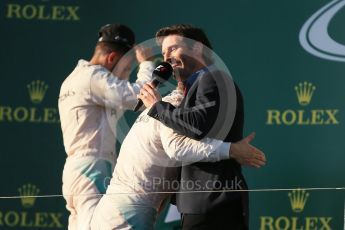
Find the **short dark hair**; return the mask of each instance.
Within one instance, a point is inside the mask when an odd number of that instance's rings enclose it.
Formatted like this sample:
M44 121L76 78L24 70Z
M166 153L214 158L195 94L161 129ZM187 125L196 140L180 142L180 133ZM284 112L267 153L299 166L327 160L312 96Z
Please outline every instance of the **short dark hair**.
M201 29L188 24L175 24L177 25L172 25L167 27L161 28L156 34L156 39L158 44L161 45L164 38L165 37L171 35L178 35L189 39L193 41L197 41L201 43L205 46L209 48L210 49L204 49L203 53L203 57L207 65L213 62L212 53L212 46L204 31Z
M131 48L127 46L118 43L108 42L97 42L96 47L96 49L98 49L102 52L106 54L113 52L117 52L121 54L122 55L129 51Z

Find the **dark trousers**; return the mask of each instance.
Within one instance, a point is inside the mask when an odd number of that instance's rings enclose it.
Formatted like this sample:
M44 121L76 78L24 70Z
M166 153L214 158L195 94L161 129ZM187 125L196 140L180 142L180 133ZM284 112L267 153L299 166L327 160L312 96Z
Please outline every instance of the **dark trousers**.
M233 205L231 208L224 208L218 209L212 213L202 214L185 214L187 213L182 214L182 229L185 230L226 230L248 230L248 225L247 227L246 218L243 216L242 207L239 203L239 205L235 205L236 209Z

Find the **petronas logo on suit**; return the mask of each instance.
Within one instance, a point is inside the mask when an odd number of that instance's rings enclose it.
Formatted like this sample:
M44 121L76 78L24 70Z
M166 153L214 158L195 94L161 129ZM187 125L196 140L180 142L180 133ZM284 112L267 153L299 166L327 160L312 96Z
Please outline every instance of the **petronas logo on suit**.
M316 95L314 94L319 93L316 86L311 82L303 81L296 84L293 88L296 96L294 100L299 104L287 107L287 105L276 108L271 108L267 109L266 114L266 124L272 126L306 126L311 125L316 126L335 125L339 125L339 115L340 111L336 108L323 108L323 106L319 106L318 100L320 100L320 95L315 99ZM285 94L290 95L293 100L292 94L293 90L289 90L289 92L283 90L282 93Z

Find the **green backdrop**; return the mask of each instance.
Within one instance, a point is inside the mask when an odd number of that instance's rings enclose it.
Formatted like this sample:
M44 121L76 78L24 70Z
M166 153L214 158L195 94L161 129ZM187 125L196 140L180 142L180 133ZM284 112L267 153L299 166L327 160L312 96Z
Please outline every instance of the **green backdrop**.
M0 4L0 39L2 47L0 54L1 67L0 104L1 153L0 164L1 181L0 196L39 195L50 195L61 194L61 174L65 158L57 108L57 102L60 85L76 64L79 58L90 59L99 27L107 23L118 22L126 24L135 30L138 42L150 39L160 27L178 23L190 23L205 29L214 47L215 52L223 59L242 91L245 102L245 134L256 130L257 136L253 143L265 151L268 159L267 166L259 170L244 168L250 189L321 188L331 189L303 190L255 191L250 193L251 229L269 230L276 229L344 229L344 189L332 189L345 187L345 149L344 145L345 71L345 0L328 1L324 0L304 1L181 1L134 1L30 0L2 0ZM0 229L67 229L67 211L62 197L30 199L0 199ZM157 222L157 229L179 229L178 221L166 223L167 209ZM136 114L127 111L125 121L132 123ZM36 92L39 85L43 91Z

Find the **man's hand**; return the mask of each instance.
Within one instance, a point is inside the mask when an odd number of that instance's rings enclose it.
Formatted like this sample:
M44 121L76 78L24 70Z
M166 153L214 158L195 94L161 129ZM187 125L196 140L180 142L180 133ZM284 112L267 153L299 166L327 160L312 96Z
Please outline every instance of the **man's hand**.
M145 83L140 91L140 93L137 97L137 98L142 100L146 108L150 108L152 105L161 100L161 96L159 92L153 87L152 83Z
M266 161L266 158L263 152L251 145L250 142L254 139L255 135L255 133L254 132L249 135L240 141L231 144L230 149L230 157L235 159L236 161L242 165L254 167L259 168L265 165Z
M153 55L152 48L145 47L141 45L136 45L135 48L136 58L139 64L145 61L153 61Z

